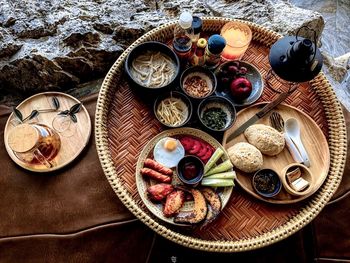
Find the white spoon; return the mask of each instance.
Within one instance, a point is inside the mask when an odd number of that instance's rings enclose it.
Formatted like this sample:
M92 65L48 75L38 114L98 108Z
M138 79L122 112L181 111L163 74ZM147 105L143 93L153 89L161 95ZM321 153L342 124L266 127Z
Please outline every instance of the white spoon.
M294 118L290 118L286 120L285 125L285 132L293 142L297 148L303 160L304 165L308 167L310 167L310 161L306 150L301 140L300 135L300 127L298 121Z

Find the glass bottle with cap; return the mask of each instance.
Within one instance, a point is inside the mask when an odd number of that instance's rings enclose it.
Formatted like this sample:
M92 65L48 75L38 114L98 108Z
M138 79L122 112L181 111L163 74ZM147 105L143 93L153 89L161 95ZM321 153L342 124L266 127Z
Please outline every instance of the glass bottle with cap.
M226 40L221 36L217 34L215 34L210 37L209 36L208 42L205 53L205 65L210 69L214 69L219 65L221 57L221 54L226 45Z
M191 58L190 62L193 66L197 65L201 66L205 64L205 51L207 44L207 43L206 39L202 38L201 38L197 41L196 48L195 52Z
M185 11L181 13L178 23L175 27L174 29L174 33L173 46L175 52L176 52L180 59L187 58L191 50L192 44L193 33L192 24L193 18L190 12Z
M200 34L202 30L202 22L201 18L197 16L193 16L192 26L193 30L192 44L195 45L199 39L200 38Z

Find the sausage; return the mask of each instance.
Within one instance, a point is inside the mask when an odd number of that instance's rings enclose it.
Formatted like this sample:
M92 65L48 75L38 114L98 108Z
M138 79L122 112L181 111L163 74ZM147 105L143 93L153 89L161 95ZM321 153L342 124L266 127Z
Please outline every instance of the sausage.
M164 183L170 183L171 181L171 177L168 176L158 172L149 168L142 168L141 170L141 174L145 176L147 176L157 181Z
M152 169L156 171L165 175L171 176L173 175L173 171L170 169L155 161L151 159L147 158L144 163L144 166Z

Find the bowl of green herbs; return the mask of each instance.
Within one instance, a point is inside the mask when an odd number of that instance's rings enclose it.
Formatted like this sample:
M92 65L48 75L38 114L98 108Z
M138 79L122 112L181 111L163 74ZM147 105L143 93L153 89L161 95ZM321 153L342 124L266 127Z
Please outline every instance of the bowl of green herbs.
M228 129L233 125L236 119L236 110L232 102L225 98L220 96L211 96L203 100L199 105L197 113L198 114L198 118L204 127L211 131L220 132L226 131Z

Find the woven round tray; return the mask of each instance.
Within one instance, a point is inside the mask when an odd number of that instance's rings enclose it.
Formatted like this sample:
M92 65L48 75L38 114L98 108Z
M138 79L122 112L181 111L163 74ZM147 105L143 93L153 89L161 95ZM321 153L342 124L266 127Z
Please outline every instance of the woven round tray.
M188 247L207 251L228 252L251 250L271 244L290 236L310 222L323 208L337 189L341 180L346 156L346 132L344 119L340 105L332 88L322 73L309 83L302 84L285 102L296 107L310 115L322 129L329 143L331 163L328 175L323 185L315 194L305 201L293 205L283 206L266 204L248 195L241 189L234 190L230 200L220 215L208 228L187 230L166 224L151 214L143 203L137 191L135 180L135 171L138 156L148 141L160 132L162 128L153 115L151 106L144 103L128 86L123 70L123 64L128 53L138 44L152 40L166 42L172 38L175 23L168 23L149 32L133 43L116 61L105 78L100 91L96 110L95 131L97 150L105 174L111 186L119 198L134 215L159 234L175 242ZM256 66L264 77L270 68L268 61L269 48L281 35L255 24L244 22L250 26L253 32L253 40L243 59ZM203 18L203 29L207 34L218 33L223 24L234 19L222 18ZM273 100L277 95L266 88L259 102ZM283 88L281 83L277 81L271 81L275 88Z

